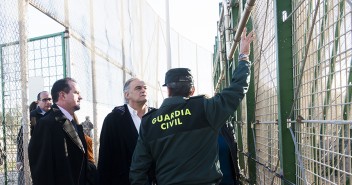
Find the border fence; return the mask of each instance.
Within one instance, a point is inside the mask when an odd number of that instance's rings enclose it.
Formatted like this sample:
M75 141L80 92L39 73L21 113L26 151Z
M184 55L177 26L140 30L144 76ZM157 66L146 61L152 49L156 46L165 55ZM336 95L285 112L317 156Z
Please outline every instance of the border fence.
M251 184L352 184L352 149L351 89L352 81L351 69L352 61L352 2L348 0L304 0L280 1L276 0L260 1L248 1L224 0L220 5L220 14L219 29L214 50L214 87L221 87L228 83L236 60L228 59L228 46L236 42L234 35L239 31L242 18L247 10L252 11L247 23L247 28L255 31L256 38L254 42L251 56L252 66L252 83L245 101L230 120L237 126L236 134L238 142L240 166L242 170L242 181ZM223 80L220 74L220 67L221 63L226 71ZM231 29L231 33L226 32Z
M195 80L199 95L209 84L200 82L213 80L215 92L219 91L228 84L237 61L239 36L245 26L250 30L254 30L256 36L250 57L252 62L251 86L241 106L228 121L235 125L239 152L239 163L241 171L241 181L246 184L341 184L352 185L352 120L351 116L352 92L352 0L293 0L289 1L271 0L222 0L219 6L218 34L215 38L214 54L198 46L171 29L172 67L189 67L196 73ZM17 139L20 126L24 128L23 136L24 140L23 153L25 161L24 170L24 179L27 185L31 182L26 151L29 138L28 104L33 100L28 98L39 92L32 87L40 84L41 90L49 91L53 82L62 77L69 76L75 78L81 86L83 96L82 107L77 116L82 121L85 116L90 115L94 124L94 153L98 157L99 137L100 129L104 118L115 106L123 103L122 85L130 76L138 76L145 80L149 87L149 105L158 107L165 94L160 87L166 67L165 23L144 0L102 0L98 2L91 0L64 1L26 0L4 0L0 5L0 73L1 77L0 128L0 184L18 184L19 171L16 166L18 152ZM65 28L64 32L33 38L28 35L27 25L28 17L28 7L33 7ZM213 66L212 70L205 70L204 65ZM214 79L203 79L211 73Z

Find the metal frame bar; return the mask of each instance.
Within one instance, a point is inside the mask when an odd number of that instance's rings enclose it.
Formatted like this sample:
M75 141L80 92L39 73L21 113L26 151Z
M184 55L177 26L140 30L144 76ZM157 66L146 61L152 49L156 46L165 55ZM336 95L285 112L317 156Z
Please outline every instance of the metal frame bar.
M329 124L344 125L348 124L352 124L352 120L301 120L299 121L286 121L289 123L314 123Z
M292 138L286 136L290 135L290 133L286 126L289 115L288 113L290 109L292 104L293 94L293 87L292 54L292 19L288 19L284 20L283 12L292 12L292 7L291 2L284 2L279 0L275 0L274 5L276 32L276 45L277 65L278 83L277 81L278 105L278 123L279 130L280 164L280 168L282 171L284 179L285 179L295 184L296 183L295 170L295 161L291 159L295 159L294 148L294 144ZM281 180L282 184L285 184L285 180Z
M36 41L39 40L46 39L54 37L60 36L65 32L57 32L59 33L55 33L42 36L36 37L35 37L28 39L28 42ZM19 41L15 41L13 42L6 43L4 44L0 44L0 47L15 45L18 45L19 43Z
M6 124L5 105L5 101L4 80L5 80L4 76L4 72L3 65L4 65L3 60L3 45L0 45L0 64L1 76L2 96L2 114L3 120L2 118L3 136L3 141L4 145L3 148L3 152L6 154L7 152L6 137ZM7 169L8 171L7 162L7 154L6 156L5 154L4 165L4 179L6 183L8 180L7 178L8 174Z
M256 160L253 160L253 158L257 159L256 154L255 142L255 138L249 136L255 136L255 131L252 127L252 122L254 122L255 118L255 106L254 95L255 97L254 83L250 83L249 89L246 95L247 113L246 122L247 120L246 126L244 131L246 132L247 140L247 152L251 155L249 156L243 154L243 159L244 161L244 156L246 156L248 173L247 177L248 177L247 181L251 184L257 184L256 173ZM247 11L249 10L243 8L246 4L246 0L240 0L238 5L240 10L238 13L244 14L243 11ZM246 27L250 30L254 29L253 28L253 24L251 19L248 19ZM252 66L251 71L251 79L254 79L254 69ZM249 56L249 60L252 61L254 60L254 56L253 54ZM250 50L254 52L253 48L253 44L252 43ZM236 32L236 34L239 30L240 25L236 27L238 28ZM236 54L240 53L237 49ZM234 20L233 20L233 26L234 24ZM236 37L235 34L234 37Z
M318 75L320 70L320 66L319 64L321 61L321 50L322 49L318 49L317 55L318 60L317 61L317 65L314 70L314 84L311 91L312 94L311 99L312 100L311 105L308 111L309 111L309 115L312 117L315 104L315 95L314 93L318 86ZM321 30L320 40L319 38L318 48L321 48L324 42L324 35L325 35L323 31L325 28L325 26L327 18L326 9L327 11L327 5L326 3L323 10L324 16L325 14L324 19L322 19L321 27L320 32ZM301 5L300 3L299 7Z
M255 138L249 136L251 135L255 136L255 130L252 129L252 127L251 123L255 121L255 92L254 83L250 83L248 91L246 95L247 112L247 116L246 120L247 120L246 126L247 130L246 129L247 135L247 145L248 151L251 155L252 157L256 158ZM250 184L257 184L256 177L256 161L253 160L247 156L249 177ZM251 18L250 20L248 20L247 26L251 31L253 28L253 24ZM255 73L254 72L254 67L251 67L251 76L250 78L254 80ZM254 61L254 56L253 54L249 56L250 61ZM253 49L253 45L252 43L250 50L251 48L252 53L256 52ZM242 3L240 7L244 7L243 6L245 2L244 0L240 3ZM244 156L242 153L242 157L244 161Z
M69 42L67 36L66 37L67 33L66 32L62 32L61 35L61 40L62 44L61 42L62 48L62 53L63 69L63 73L64 77L63 75L64 78L67 77L66 67L67 65L67 59L68 57L66 56L67 52L68 42Z
M253 7L255 3L255 0L247 0L246 3L244 10L241 16L241 18L238 24L237 30L233 41L234 41L231 47L230 52L227 57L228 59L229 60L233 58L234 51L235 51L240 41L241 35L245 26L246 26L248 20Z

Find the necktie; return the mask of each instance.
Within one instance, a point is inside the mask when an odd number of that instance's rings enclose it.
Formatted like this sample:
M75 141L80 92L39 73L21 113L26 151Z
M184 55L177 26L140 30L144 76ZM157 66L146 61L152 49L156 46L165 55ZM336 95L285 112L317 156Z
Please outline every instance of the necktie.
M77 124L75 120L73 119L72 118L71 122L75 129L78 134L77 125Z

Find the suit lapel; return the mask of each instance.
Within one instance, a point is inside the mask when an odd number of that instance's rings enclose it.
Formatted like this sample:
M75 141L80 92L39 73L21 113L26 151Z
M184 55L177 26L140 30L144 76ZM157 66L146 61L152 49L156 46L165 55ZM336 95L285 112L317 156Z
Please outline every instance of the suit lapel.
M60 122L61 124L63 121L63 129L67 134L70 138L77 146L83 153L85 153L85 149L84 148L81 140L73 125L72 124L61 111L58 107L54 104L52 108L52 112L53 111L56 113L55 120Z
M63 125L63 130L68 134L71 139L83 152L84 154L85 152L82 142L77 133L74 127L71 122L67 119L66 120Z

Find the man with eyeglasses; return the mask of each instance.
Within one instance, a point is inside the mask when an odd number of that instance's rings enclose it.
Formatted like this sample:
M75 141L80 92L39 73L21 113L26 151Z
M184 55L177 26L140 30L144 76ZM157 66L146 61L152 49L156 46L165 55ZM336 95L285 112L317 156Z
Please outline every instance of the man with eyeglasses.
M30 125L31 131L30 129L31 136L33 133L33 131L36 124L38 120L44 116L51 108L52 104L52 97L50 93L46 91L41 91L43 92L38 93L37 98L38 105L36 109L30 112Z
M35 126L38 120L45 116L47 112L51 109L52 102L52 98L49 92L45 91L43 91L39 93L38 92L36 104L37 102L37 108L33 110L30 110L30 135L32 135ZM21 126L17 138L17 143L18 147L17 148L17 161L16 166L19 171L18 180L18 185L24 185L24 178L23 163L24 159L23 152L23 126Z

